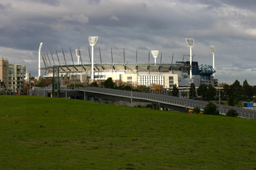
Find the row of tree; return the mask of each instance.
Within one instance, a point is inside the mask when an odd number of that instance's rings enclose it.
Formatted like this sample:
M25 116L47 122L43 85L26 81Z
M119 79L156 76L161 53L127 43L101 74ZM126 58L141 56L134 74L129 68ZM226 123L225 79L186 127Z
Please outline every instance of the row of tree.
M244 81L242 86L238 80L237 80L232 84L231 85L225 84L221 84L221 87L223 87L223 90L220 91L220 98L223 100L228 100L231 106L242 100L246 101L250 101L252 100L254 95L256 95L256 86L252 86L248 84L247 80ZM197 90L196 92L195 85L192 83L190 87L189 93L189 97L192 98L196 97L197 96L201 96L203 100L213 100L219 97L218 90L217 92L216 88L211 85L208 86L208 88L205 84L201 84ZM173 91L178 91L175 86L175 88L173 88Z

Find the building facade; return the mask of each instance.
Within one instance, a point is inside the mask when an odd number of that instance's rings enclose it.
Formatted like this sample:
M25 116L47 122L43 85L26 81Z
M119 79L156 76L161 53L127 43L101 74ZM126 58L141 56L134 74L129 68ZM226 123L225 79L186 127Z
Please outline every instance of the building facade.
M4 87L4 88L2 87L1 91L18 92L23 92L24 90L24 84L26 73L26 68L24 65L18 64L10 64L7 58L5 60L4 57L0 58L0 79L2 83L3 81Z
M26 74L26 67L24 65L18 64L9 64L8 81L8 90L14 92L24 92L24 85Z
M3 91L7 89L8 85L8 67L9 63L7 57L5 60L4 57L1 57L0 60L0 80L2 84L1 85L1 91Z

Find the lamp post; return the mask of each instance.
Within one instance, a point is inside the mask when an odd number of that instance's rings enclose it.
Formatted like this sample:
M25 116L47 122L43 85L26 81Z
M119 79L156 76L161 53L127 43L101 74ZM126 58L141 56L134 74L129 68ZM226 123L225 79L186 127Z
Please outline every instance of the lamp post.
M192 38L187 38L185 39L187 44L188 44L188 46L190 49L190 79L192 79L192 48L194 45L194 39Z
M39 77L41 76L41 63L40 65L41 57L41 50L43 43L41 42L39 46L38 55L38 79L39 81Z
M79 49L77 49L75 50L77 58L77 63L78 65L81 64L81 50Z
M91 67L91 79L93 83L94 80L94 46L97 42L98 38L98 36L89 36L88 38L90 45L92 48L92 52Z
M159 50L151 50L151 53L154 58L154 63L156 66L156 59L158 56Z
M210 46L213 56L213 69L215 69L215 46L211 45L213 46ZM215 74L213 74L213 77L215 77Z

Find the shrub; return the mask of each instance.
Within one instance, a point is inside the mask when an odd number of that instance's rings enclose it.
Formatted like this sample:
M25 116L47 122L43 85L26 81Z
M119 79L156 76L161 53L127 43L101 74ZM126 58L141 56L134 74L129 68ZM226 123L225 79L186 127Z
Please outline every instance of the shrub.
M204 109L204 114L217 115L219 115L219 111L217 110L217 106L215 105L211 102L209 102Z
M200 109L197 105L193 110L193 113L199 114L200 113Z
M235 117L239 116L238 115L237 111L233 109L230 109L226 114L226 116Z

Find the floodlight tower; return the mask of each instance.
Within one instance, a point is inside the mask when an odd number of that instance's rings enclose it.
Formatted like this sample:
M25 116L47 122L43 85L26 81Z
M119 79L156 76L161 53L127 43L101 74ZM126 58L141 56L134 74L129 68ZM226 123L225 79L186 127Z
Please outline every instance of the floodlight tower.
M38 80L41 75L41 62L40 64L41 58L41 51L43 43L42 41L39 46L38 53Z
M81 64L81 58L80 60L81 56L81 52L80 49L76 49L75 52L76 52L77 60L77 64Z
M192 79L192 48L194 45L194 39L192 38L187 38L185 39L187 44L188 44L188 47L190 47L190 79Z
M89 36L88 38L90 45L92 48L91 52L92 50L91 68L91 80L94 81L94 46L97 42L98 38L98 36Z
M151 50L151 53L154 58L154 62L156 66L156 59L158 56L159 50Z
M213 56L213 69L215 69L215 46L211 45L213 46L210 46ZM215 74L212 75L215 76Z

